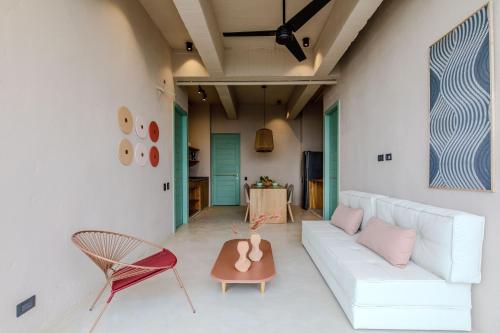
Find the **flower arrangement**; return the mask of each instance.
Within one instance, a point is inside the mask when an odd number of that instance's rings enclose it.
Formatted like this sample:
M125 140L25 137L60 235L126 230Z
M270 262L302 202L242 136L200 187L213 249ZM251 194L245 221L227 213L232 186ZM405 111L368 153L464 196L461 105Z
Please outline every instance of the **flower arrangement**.
M262 214L256 218L252 219L249 224L249 229L250 233L254 233L262 227L263 227L265 223L269 220L276 219L280 217L279 215L275 214L270 215L268 214ZM232 230L234 235L240 234L237 224L232 224Z

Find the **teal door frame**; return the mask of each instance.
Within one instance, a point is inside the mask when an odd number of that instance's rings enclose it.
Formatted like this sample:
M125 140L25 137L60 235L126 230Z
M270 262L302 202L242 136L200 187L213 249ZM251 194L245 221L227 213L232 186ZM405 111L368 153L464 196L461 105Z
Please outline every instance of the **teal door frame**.
M173 176L173 188L174 232L180 225L188 223L188 121L187 112L182 109L178 104L174 102L173 127ZM177 174L178 172L177 163L180 163L181 175ZM176 139L178 134L180 137L181 144L179 145ZM178 184L178 178L181 178L181 184ZM178 160L180 155L180 161Z
M326 220L330 218L338 203L339 191L339 119L340 106L337 100L324 114L324 140L323 177L324 181L323 210L323 216Z
M234 137L238 136L238 155L237 170L235 176L237 179L235 193L236 196L235 201L235 205L240 205L241 198L240 197L240 191L241 193L240 186L241 180L240 176L241 164L241 146L240 148L241 140L240 133L211 133L211 160L210 164L211 174L211 205L217 205L215 191L217 190L217 186L215 185L216 177L214 170L215 156L214 144L217 142L213 138L217 136L228 137L232 136Z

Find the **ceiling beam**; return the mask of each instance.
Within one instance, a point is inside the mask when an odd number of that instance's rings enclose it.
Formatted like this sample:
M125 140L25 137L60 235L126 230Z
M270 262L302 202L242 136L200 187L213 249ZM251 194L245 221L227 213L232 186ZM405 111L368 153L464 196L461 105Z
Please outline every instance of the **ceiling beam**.
M310 84L312 85L301 86L297 86L294 90L290 98L286 108L287 112L287 119L294 119L297 117L308 102L318 90L322 86L319 84Z
M329 75L350 45L382 2L382 0L336 0L333 5L331 12L318 40L315 50L314 69L314 74L317 76Z
M174 0L174 2L199 55L209 76L215 78L224 76L224 49L221 34L218 28L215 16L208 0ZM236 106L236 101L234 95L228 86L216 86L217 92L226 112L228 119L237 119ZM196 66L196 61L189 61L190 69L197 68L202 72L200 66Z
M266 85L308 85L312 84L323 85L333 85L337 84L337 79L323 80L306 79L300 80L285 80L281 79L271 80L233 80L229 79L221 80L199 79L194 78L191 80L176 80L176 86L196 86L200 85L223 86L243 86Z
M221 102L225 110L228 119L234 120L237 119L236 102L235 94L232 87L225 85L216 85L215 88L219 96Z
M183 22L208 72L212 76L224 76L224 62L223 58L224 54L224 49L221 34L218 28L215 16L208 0L173 0Z

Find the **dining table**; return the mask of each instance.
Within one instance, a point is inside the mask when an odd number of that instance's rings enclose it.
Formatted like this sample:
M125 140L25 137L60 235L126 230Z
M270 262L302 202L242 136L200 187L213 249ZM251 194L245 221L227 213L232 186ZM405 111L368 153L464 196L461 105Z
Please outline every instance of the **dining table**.
M287 191L286 187L280 185L260 186L255 184L250 187L250 218L252 220L264 214L269 216L276 215L278 216L275 218L266 220L264 223L287 223Z

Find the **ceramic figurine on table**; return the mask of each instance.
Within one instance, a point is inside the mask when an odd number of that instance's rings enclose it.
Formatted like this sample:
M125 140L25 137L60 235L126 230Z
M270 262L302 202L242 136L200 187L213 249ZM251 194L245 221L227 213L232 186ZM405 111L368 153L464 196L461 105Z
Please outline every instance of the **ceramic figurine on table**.
M247 254L249 250L249 245L247 241L239 241L237 245L237 250L239 254L239 257L234 266L238 271L243 272L247 272L251 265L251 261L247 258Z

